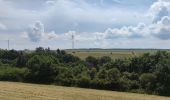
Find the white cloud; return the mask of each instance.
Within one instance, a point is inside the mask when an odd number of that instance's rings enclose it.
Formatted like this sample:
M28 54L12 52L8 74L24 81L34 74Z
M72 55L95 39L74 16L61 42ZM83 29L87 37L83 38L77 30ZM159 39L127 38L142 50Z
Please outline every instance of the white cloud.
M54 31L47 33L46 34L44 27L44 23L43 25L40 21L36 21L33 25L31 25L28 31L29 32L26 32L29 38L32 42L38 42L42 40L48 40L53 39L58 37ZM25 38L26 36L24 32Z
M55 3L55 1L53 0L49 0L45 2L47 3L46 4L51 6L52 5L56 4Z
M148 25L143 24L145 23L140 23L136 26L125 26L121 28L109 28L107 29L103 32L99 32L89 33L92 35L88 36L90 35L84 35L80 34L79 38L83 40L96 40L96 42L102 41L106 41L108 39L113 40L121 38L131 39L142 38L154 37L158 38L162 40L166 40L170 39L170 17L168 16L163 16L158 22ZM92 37L90 38L87 37ZM85 39L82 38L87 38Z
M47 40L54 39L58 38L58 37L54 31L53 31L49 33L44 33L46 34L45 37ZM47 36L46 37L46 35L47 35Z
M121 28L109 28L107 29L103 32L96 32L92 34L94 34L96 38L94 38L98 40L107 39L111 39L126 38L139 38L146 37L148 34L148 30L145 24L144 23L140 23L136 26L125 26Z
M158 38L162 40L166 40L170 39L170 17L168 16L163 16L160 20L155 23L148 25L143 24L145 23L140 23L136 26L127 26L120 28L109 28L103 32L99 33L100 32L94 33L96 36L98 40L107 39L112 39L125 38L130 39L143 38L154 37Z
M153 19L153 23L155 23L160 20L162 20L160 19L164 16L170 16L170 1L168 0L160 0L152 4L149 10L149 12Z
M150 26L150 33L154 36L158 38L163 40L167 40L170 39L170 17L169 16L165 16L161 18L161 20L154 24Z

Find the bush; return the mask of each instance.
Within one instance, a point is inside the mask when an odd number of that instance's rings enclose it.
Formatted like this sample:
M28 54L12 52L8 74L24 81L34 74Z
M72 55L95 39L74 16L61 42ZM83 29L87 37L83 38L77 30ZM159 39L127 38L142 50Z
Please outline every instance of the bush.
M28 70L26 68L22 68L8 67L0 67L0 80L3 81L21 81L19 82L24 81L25 77L27 74Z
M142 88L144 88L148 93L152 93L150 92L155 90L153 89L157 88L155 87L155 83L157 78L156 75L155 75L151 73L145 73L141 75L139 79L140 79L141 84Z
M120 75L120 71L116 68L113 68L109 70L108 71L107 75L109 76L107 76L109 81L118 81L118 78L119 80L121 73Z
M28 71L29 69L28 79L29 81L39 83L46 83L53 82L55 77L55 71L52 65L53 62L54 64L54 59L50 58L52 57L41 55L36 55L34 56L30 59L29 60L27 63Z

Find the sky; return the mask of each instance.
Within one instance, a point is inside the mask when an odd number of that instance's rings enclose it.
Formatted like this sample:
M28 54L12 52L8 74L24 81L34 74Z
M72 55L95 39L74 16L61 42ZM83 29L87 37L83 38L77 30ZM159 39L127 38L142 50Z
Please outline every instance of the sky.
M34 49L40 46L45 47L49 47L52 49L67 49L72 48L72 40L71 36L74 34L75 48L151 48L166 49L170 49L170 0L0 0L0 48L4 49L8 49L8 44L7 40L10 40L10 49L15 49L19 50L26 49Z

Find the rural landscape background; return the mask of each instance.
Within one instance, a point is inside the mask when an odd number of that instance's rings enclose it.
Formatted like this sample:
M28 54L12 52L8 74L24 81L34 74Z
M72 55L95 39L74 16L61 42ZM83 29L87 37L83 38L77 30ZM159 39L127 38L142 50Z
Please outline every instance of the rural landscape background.
M0 0L0 99L5 100L88 100L170 100L170 46L170 0Z

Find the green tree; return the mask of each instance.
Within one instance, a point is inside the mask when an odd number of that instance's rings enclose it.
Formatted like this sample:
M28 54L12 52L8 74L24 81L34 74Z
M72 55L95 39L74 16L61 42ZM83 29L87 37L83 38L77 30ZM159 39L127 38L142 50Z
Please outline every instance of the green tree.
M107 56L104 56L99 59L99 64L101 65L111 62L111 58Z
M97 67L98 61L95 57L89 56L85 59L85 60L87 64L90 68L93 67Z
M169 86L170 82L170 59L162 59L158 62L160 63L156 65L156 72L155 72L157 76L157 82L156 86L157 84L156 88L157 86L156 91L159 93L157 94L169 96L170 94L170 90L169 92L170 88L170 84Z
M118 81L118 78L119 80L121 73L120 75L120 71L116 68L113 68L107 71L109 72L107 73L108 77L107 77L109 81Z
M97 72L96 68L92 68L91 71L90 69L88 75L89 73L90 77L92 81L96 76Z
M26 65L27 59L25 55L21 52L19 56L16 60L16 67L25 67Z
M0 67L0 80L3 81L19 81L20 82L24 81L25 77L26 76L28 72L27 68L18 68L7 66L3 67Z
M41 83L48 83L53 81L55 76L55 71L53 67L52 68L52 63L54 63L54 59L50 58L52 57L40 55L36 55L34 56L30 59L29 60L27 63L27 66L29 70L29 74L28 76L29 80L34 82Z
M144 73L139 77L142 87L143 88L147 91L145 92L152 93L154 91L155 87L155 83L157 78L155 74L149 73Z

